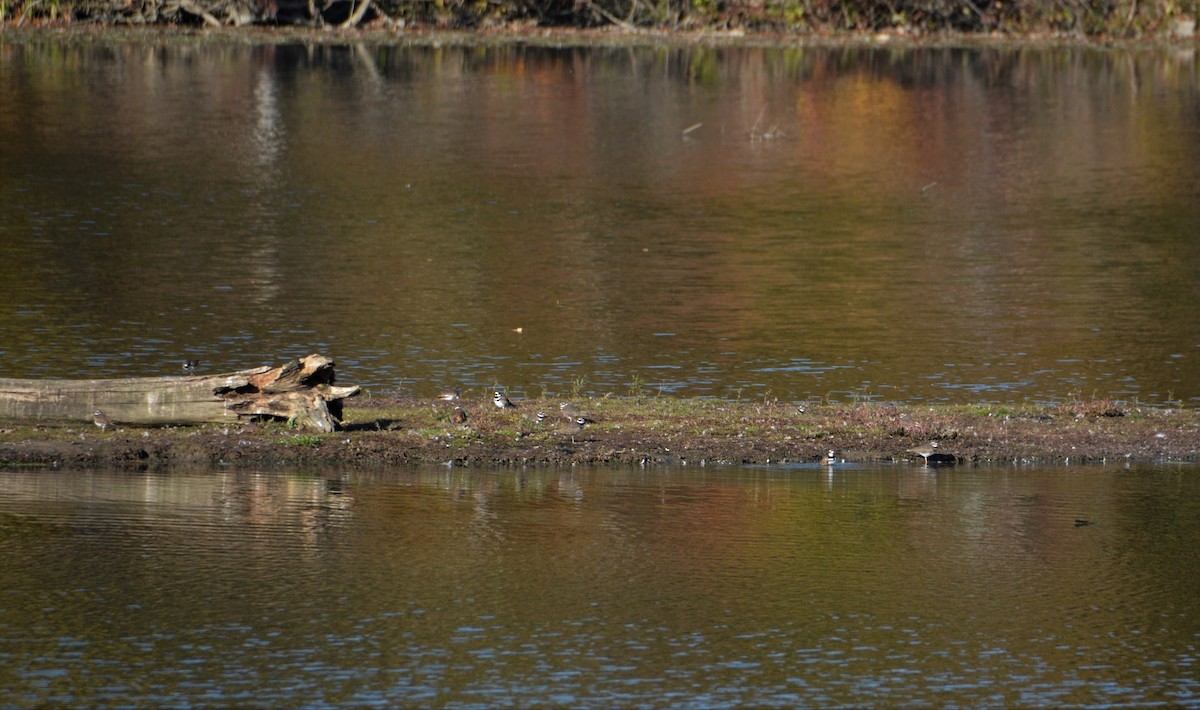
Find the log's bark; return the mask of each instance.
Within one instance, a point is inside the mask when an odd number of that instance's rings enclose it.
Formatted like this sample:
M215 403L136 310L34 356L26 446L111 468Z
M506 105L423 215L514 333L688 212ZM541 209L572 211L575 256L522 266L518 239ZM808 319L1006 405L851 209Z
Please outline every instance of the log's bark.
M262 367L225 374L86 380L25 380L0 378L0 418L21 419L91 420L95 411L100 409L113 424L156 425L234 422L241 418L264 416L280 418L326 432L335 430L340 422L343 399L359 394L358 386L334 386L334 362L325 356L315 354L275 367Z

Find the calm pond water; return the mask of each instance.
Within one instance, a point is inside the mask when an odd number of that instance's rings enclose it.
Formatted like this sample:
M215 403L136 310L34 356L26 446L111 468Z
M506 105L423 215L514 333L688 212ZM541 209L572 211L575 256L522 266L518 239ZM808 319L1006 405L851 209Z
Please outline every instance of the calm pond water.
M859 705L1016 706L1200 704L1200 479L1190 467L941 469L813 465L796 467L513 471L446 469L351 473L9 471L0 480L0 705L481 705Z
M1200 83L1194 50L1071 48L570 47L251 44L211 38L68 41L6 32L0 48L0 376L89 377L174 373L184 358L201 358L212 372L255 366L318 351L338 360L343 380L384 392L428 394L444 386L504 387L517 394L647 391L785 399L987 401L1108 396L1151 403L1200 400Z

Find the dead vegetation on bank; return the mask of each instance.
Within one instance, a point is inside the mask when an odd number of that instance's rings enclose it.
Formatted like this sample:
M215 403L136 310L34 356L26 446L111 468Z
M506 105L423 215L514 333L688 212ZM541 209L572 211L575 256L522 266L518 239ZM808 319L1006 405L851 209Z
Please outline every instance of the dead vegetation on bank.
M941 33L995 34L1015 36L1047 34L1097 38L1194 37L1197 3L1171 0L1117 0L1085 3L1072 0L857 0L849 3L824 0L522 0L412 2L408 0L0 0L0 22L12 25L90 23L100 24L228 27L265 26L353 27L366 26L392 30L413 29L528 30L532 28L579 28L614 27L626 32L703 30L809 33L887 33L917 37Z
M1200 461L1200 414L1189 409L1137 407L1109 400L1083 401L1052 407L1024 405L932 406L925 405L756 403L701 399L608 398L570 400L576 409L570 421L560 410L561 399L522 400L515 410L498 410L489 398L456 402L390 398L361 398L346 408L343 430L326 434L303 433L276 422L250 422L239 425L153 428L114 426L104 430L81 424L0 424L0 466L91 466L148 467L186 465L375 467L414 464L445 464L469 466L526 466L592 464L663 466L687 464L820 462L832 448L840 461L861 462L901 460L921 463L905 451L934 440L963 464ZM461 406L467 422L456 423L454 406ZM580 416L588 420L581 429L574 421Z

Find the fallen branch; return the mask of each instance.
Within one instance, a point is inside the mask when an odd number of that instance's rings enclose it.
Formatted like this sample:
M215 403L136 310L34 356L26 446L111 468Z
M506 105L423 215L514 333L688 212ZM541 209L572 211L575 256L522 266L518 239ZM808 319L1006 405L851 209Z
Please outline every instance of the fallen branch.
M615 16L608 12L591 0L585 0L585 6L604 19L618 26L627 31L635 33L640 32L639 28L632 24Z
M340 29L350 29L358 25L369 8L371 3L370 0L363 0L356 8L352 1L353 10L344 22L340 25Z
M183 0L179 5L180 9L191 14L201 17L207 25L219 28L222 26L220 21L214 16L190 0Z
M225 374L86 380L34 380L0 379L0 418L19 419L91 420L98 409L114 424L157 425L231 422L243 418L263 416L283 419L326 432L334 431L340 423L343 399L357 395L361 389L356 386L334 387L334 362L326 357L315 354L275 367L262 367Z

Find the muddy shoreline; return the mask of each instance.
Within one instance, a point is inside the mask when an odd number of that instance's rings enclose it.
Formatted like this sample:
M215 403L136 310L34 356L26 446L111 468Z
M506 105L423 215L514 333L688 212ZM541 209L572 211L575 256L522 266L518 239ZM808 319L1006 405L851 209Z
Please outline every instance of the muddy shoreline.
M451 403L410 398L359 398L347 402L342 430L325 435L290 429L282 422L245 421L219 425L151 428L118 424L103 432L88 422L0 422L0 467L167 468L177 466L374 468L428 464L480 467L599 465L669 466L687 464L820 462L831 448L846 462L906 461L919 466L922 460L906 451L934 440L961 465L1025 463L1200 462L1200 413L1188 409L1130 406L1103 400L1053 406L852 404L757 402L662 398L606 398L569 400L591 422L574 431L560 412L561 399L525 400L515 410L501 411L485 398ZM468 414L465 425L451 421L456 403Z
M327 26L267 25L216 28L166 24L134 25L99 22L78 22L21 26L0 24L8 41L50 41L72 43L205 44L275 44L427 46L431 47L462 46L519 45L555 47L709 46L716 47L875 47L970 48L1069 47L1141 49L1195 47L1197 37L1181 37L1163 33L1126 36L1091 35L1034 28L1010 32L970 32L946 30L916 33L888 29L878 30L848 30L722 29L702 28L680 29L648 28L536 26L510 25L487 28L457 29L417 26L400 29L374 26L342 30Z

